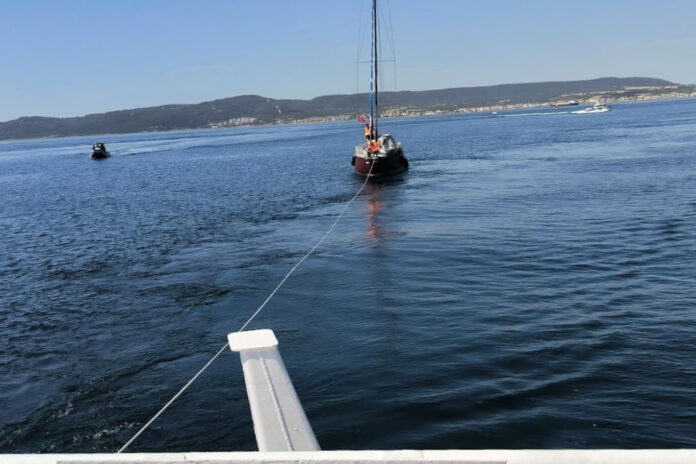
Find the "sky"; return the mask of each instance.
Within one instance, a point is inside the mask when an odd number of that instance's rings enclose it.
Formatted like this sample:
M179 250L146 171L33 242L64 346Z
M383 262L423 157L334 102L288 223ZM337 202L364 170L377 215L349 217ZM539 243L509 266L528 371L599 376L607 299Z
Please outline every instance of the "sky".
M369 59L369 0L0 0L0 122L23 116L70 116L173 103L193 103L238 95L255 94L275 98L312 98L319 95L352 93L367 90L369 67L356 62ZM577 0L381 0L383 51L384 65L384 90L420 90L508 83L637 76L662 78L681 83L696 83L696 0Z

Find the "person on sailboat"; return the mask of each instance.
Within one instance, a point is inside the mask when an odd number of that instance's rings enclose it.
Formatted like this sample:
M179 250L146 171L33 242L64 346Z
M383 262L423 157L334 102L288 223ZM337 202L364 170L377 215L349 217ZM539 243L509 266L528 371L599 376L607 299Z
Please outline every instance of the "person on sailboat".
M369 123L364 126L364 134L366 141L366 147L371 153L375 153L379 150L379 146L376 139L376 135L372 129L371 125Z
M373 132L370 124L369 123L364 125L364 136L366 140L367 141L368 141L374 138L373 136Z

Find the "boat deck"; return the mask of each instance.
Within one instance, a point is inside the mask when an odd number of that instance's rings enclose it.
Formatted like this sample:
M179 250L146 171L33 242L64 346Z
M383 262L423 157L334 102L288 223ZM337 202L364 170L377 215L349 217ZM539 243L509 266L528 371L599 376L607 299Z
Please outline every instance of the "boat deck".
M200 464L278 464L282 463L295 464L360 464L369 463L408 464L423 463L484 464L502 463L515 464L597 464L604 463L623 464L658 463L662 464L683 463L696 463L696 449L676 449L674 450L404 450L382 451L320 451L298 452L220 452L95 454L44 454L0 455L0 464L115 464L119 463Z

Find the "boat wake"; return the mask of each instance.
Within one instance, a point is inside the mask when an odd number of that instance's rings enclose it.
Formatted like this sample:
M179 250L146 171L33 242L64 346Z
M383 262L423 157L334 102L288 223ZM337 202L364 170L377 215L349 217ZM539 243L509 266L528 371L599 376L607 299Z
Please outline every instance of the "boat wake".
M537 112L531 113L511 114L507 114L497 115L497 117L517 117L538 116L549 116L561 114L570 114L574 112L568 111L554 111L552 112Z

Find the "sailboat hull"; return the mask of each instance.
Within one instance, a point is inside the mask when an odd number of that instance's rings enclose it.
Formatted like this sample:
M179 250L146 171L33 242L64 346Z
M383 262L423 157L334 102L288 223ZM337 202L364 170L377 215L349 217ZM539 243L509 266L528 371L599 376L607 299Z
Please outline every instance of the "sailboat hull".
M354 156L352 162L356 173L363 175L378 176L384 176L398 173L408 169L408 160L404 157L402 148L397 148L387 152L385 156L370 157Z

